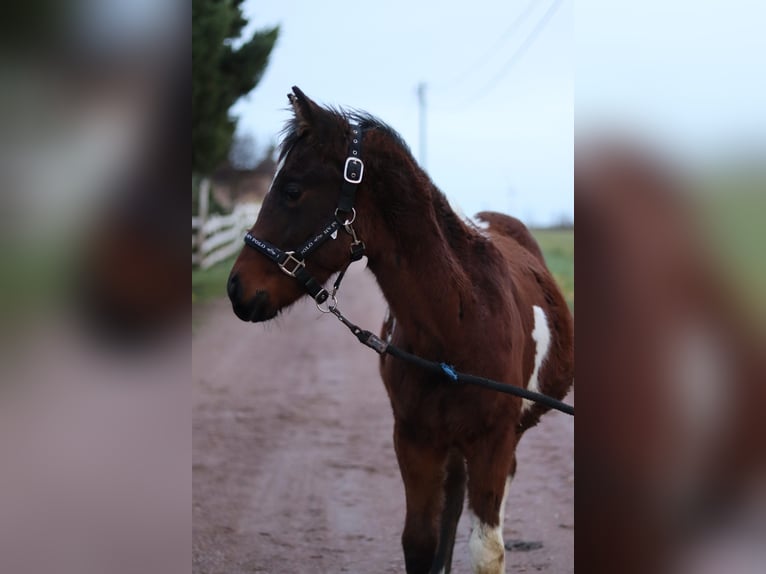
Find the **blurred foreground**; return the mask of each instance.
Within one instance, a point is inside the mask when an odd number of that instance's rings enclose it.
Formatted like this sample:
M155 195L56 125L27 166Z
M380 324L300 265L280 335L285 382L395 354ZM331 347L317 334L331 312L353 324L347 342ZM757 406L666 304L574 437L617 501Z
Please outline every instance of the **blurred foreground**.
M575 172L577 227L576 259L578 290L577 337L577 379L578 413L576 435L578 535L577 568L590 573L762 573L766 555L763 543L766 528L766 393L764 342L764 267L766 172L762 164L728 165L729 169L685 171L658 150L651 150L623 137L577 143Z
M191 460L188 327L189 43L189 19L180 2L117 2L25 2L9 7L0 62L0 122L0 399L0 572L80 574L133 573L181 574L189 571Z

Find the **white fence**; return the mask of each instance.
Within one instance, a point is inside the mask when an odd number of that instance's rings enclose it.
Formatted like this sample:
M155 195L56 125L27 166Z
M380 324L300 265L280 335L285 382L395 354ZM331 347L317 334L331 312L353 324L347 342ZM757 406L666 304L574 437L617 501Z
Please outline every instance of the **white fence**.
M199 215L192 218L192 263L204 269L238 252L243 245L243 238L246 231L252 226L256 219L260 208L259 204L238 204L231 214L207 216L208 207L207 194L207 186L204 182L200 195Z

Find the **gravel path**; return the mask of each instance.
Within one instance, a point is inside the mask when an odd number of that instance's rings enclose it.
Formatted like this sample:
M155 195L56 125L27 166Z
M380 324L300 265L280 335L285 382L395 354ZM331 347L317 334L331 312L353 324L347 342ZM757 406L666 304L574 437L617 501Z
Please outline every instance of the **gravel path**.
M227 300L218 300L195 309L193 344L193 570L194 574L287 573L402 573L404 568L399 538L404 518L404 494L393 450L390 405L377 372L376 354L361 345L333 318L320 316L310 301L303 301L275 321L265 325L246 324L235 318ZM504 529L506 541L542 542L542 549L507 552L507 572L574 573L573 462L573 418L550 412L537 427L529 431L519 447L517 475L510 491ZM340 296L342 310L356 323L377 332L386 307L372 276L359 265L349 271ZM470 572L467 545L469 527L464 513L459 526L453 573Z

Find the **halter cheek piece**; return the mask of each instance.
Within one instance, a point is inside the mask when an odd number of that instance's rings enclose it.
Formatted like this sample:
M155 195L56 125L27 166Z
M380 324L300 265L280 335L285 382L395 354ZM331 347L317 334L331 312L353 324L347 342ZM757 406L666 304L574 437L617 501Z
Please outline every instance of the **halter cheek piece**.
M362 258L365 252L365 245L358 237L352 225L356 217L354 206L357 187L362 180L365 165L361 159L361 147L362 131L360 126L352 126L352 137L349 147L349 154L345 161L343 173L344 180L342 186L339 201L332 220L318 233L310 238L295 250L285 251L264 240L258 239L248 232L244 238L245 244L255 249L276 263L282 272L298 281L319 306L331 296L313 276L306 269L306 258L330 238L335 238L341 226L353 239L350 248L350 260L337 279L332 294L333 298L348 265Z

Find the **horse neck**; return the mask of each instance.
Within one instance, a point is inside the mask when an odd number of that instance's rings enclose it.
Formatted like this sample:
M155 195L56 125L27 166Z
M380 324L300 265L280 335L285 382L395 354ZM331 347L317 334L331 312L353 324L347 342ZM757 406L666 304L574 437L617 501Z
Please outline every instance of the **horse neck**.
M443 196L419 167L411 159L408 163L398 162L393 179L379 178L372 183L369 196L374 198L369 221L360 230L367 245L369 268L375 276L393 314L397 320L397 329L402 329L408 342L417 352L439 352L453 345L459 335L464 315L464 306L470 305L472 298L471 279L465 261L472 232L451 209Z

